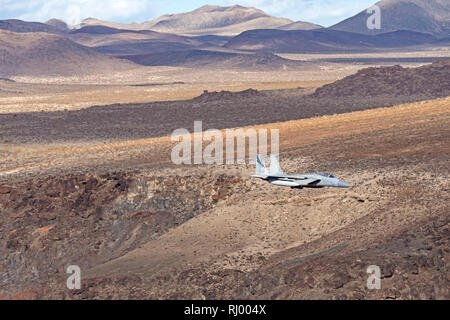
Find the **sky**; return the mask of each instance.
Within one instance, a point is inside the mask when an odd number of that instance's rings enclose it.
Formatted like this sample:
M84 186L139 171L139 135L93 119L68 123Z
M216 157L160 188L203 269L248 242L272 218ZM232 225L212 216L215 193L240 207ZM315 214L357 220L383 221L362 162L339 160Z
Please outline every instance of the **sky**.
M73 0L0 0L0 19L19 19L29 21L38 21L43 22L51 18L57 18L72 24L89 17L105 20L125 23L134 22L141 22L151 20L165 14L180 13L190 11L207 4L214 5L228 6L238 4L244 6L256 7L273 16L288 18L295 21L305 21L315 23L327 27L356 14L374 4L374 0Z

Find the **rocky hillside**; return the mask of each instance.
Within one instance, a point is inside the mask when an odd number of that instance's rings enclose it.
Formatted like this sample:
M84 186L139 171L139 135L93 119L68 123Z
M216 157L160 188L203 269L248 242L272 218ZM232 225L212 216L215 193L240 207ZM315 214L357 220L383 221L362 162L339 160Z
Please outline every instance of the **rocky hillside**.
M5 291L13 292L20 286L39 285L48 277L65 267L67 261L71 261L84 269L120 256L127 252L136 248L209 209L239 187L239 178L222 175L216 176L201 175L192 177L168 176L143 176L139 174L125 174L117 172L100 175L68 175L53 179L36 179L34 183L4 184L0 186L0 212L2 219L0 226L0 282L4 284L0 290L0 300ZM47 270L43 274L38 270Z
M375 67L363 69L352 75L317 89L312 97L348 97L352 96L357 97L391 95L400 96L424 94L425 95L431 94L437 97L442 97L450 95L450 60L444 60L440 61L436 61L431 64L416 68L404 68L400 66L384 67Z
M133 63L106 56L93 49L80 45L62 36L43 33L32 32L26 33L16 33L8 31L0 31L0 75L4 76L27 75L41 76L50 75L75 75L95 73L100 73L113 70L122 70L131 68L135 66Z

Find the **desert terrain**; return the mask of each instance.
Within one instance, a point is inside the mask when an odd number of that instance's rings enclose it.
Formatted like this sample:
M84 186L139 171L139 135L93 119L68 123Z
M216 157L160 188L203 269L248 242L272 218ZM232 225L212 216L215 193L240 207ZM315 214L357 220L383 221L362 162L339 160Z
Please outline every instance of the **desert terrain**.
M0 299L327 299L450 299L449 252L450 60L448 5L443 1L410 0L406 1L382 0L379 6L397 19L379 31L370 32L360 26L366 16L364 11L331 27L271 16L256 8L205 6L190 12L168 15L139 23L120 23L87 18L72 26L56 18L38 23L14 19L0 20ZM230 129L279 131L279 160L285 174L330 172L349 183L352 188L294 189L276 186L251 177L256 167L247 154L244 164L174 164L170 156L177 142L170 136L175 129L186 128L192 134L195 121L202 121L203 134L213 128L224 134ZM75 264L81 268L81 289L67 288L67 267ZM367 288L368 267L374 265L381 268L381 289Z
M355 186L349 190L289 190L274 187L249 178L254 166L204 167L173 167L166 153L171 144L169 138L158 138L117 144L41 150L39 164L44 165L65 154L64 166L92 164L93 157L108 163L108 170L81 173L57 174L54 167L50 178L33 171L28 179L8 180L2 187L2 247L8 254L2 265L7 289L2 294L9 298L25 296L37 298L316 298L448 298L448 281L445 269L448 262L448 179L449 99L445 98L419 103L267 125L280 129L281 164L287 172L330 170ZM69 261L86 269L83 289L73 292L65 288L64 266ZM365 288L365 268L373 263L383 269L383 290L373 292ZM124 159L131 168L122 168Z
M40 76L18 75L0 79L0 113L65 111L82 109L98 105L108 105L118 103L139 103L155 101L167 101L191 99L200 95L205 91L242 91L247 89L270 90L304 88L312 92L316 88L354 73L363 67L401 65L407 67L415 67L427 64L433 61L450 58L450 49L447 47L430 50L421 50L404 52L396 51L389 53L315 54L278 54L293 61L297 60L313 62L315 66L296 70L234 70L224 69L217 72L212 68L198 70L190 67L150 66L136 66L129 70L110 72L100 74L63 76Z
M57 112L5 113L0 118L3 137L1 171L2 220L1 225L3 298L109 299L114 298L185 299L246 299L265 298L314 299L376 298L393 299L448 298L448 178L449 130L448 63L439 62L414 69L366 69L317 90L293 89L229 92L207 92L191 100L118 105ZM174 128L192 126L192 121L199 117L209 126L221 129L237 127L280 129L280 161L286 172L330 171L354 185L350 190L289 190L252 179L253 165L178 166L171 164L170 153L174 145L169 135ZM354 77L385 77L389 72L403 83L398 90L408 90L407 79L418 82L427 71L444 77L434 86L413 86L415 92L397 91L378 82L375 92L361 81L348 81ZM370 291L365 286L365 268L373 263L383 270L383 290ZM83 289L72 291L65 287L67 263L79 265L83 271ZM159 125L166 115L170 115L172 106L179 111L180 117L168 117ZM362 84L363 94L356 94L350 83ZM265 110L265 115L251 118L250 114L261 114L259 107ZM336 95L341 96L340 104L331 102ZM215 110L215 106L228 109L225 114ZM125 118L133 124L133 130L127 129ZM281 122L271 123L278 113ZM247 106L247 116L242 109L242 102ZM194 104L200 114L192 113ZM282 102L291 101L294 108ZM387 97L389 90L396 95Z

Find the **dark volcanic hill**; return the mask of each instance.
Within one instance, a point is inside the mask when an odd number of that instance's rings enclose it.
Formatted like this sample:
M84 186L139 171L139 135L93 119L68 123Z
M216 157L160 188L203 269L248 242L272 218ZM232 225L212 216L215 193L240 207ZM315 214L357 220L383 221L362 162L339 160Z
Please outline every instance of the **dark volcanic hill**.
M59 27L52 24L52 22L48 23L32 22L23 21L18 19L10 19L6 20L0 20L0 30L6 30L14 32L22 33L31 32L43 32L55 34L60 34L66 32Z
M272 70L282 70L308 67L312 67L311 63L289 60L270 53L243 54L237 53L223 52L193 49L195 50L186 50L139 55L118 56L122 58L128 59L138 64L149 66L177 66L201 68L232 69Z
M187 37L180 36L172 34L161 33L149 30L143 30L139 31L133 30L119 29L111 27L96 25L88 26L73 30L66 37L77 43L83 45L96 48L98 52L109 54L139 54L177 50L184 50L189 49L194 45L203 44L200 40L191 39Z
M111 55L124 55L124 57L127 55L133 56L136 55L141 55L163 53L167 53L169 56L171 52L178 51L182 51L191 50L195 48L194 46L184 43L156 40L123 41L118 41L114 40L113 43L97 46L94 48L99 52ZM102 42L106 39L101 39ZM130 57L129 60L133 60Z
M435 61L431 64L416 68L404 68L400 66L369 68L363 69L354 74L332 83L317 89L312 96L320 98L323 97L364 97L389 95L402 96L422 94L431 95L438 97L442 97L450 95L450 60Z
M301 21L297 21L280 27L276 29L283 30L308 30L319 29L323 28L322 26L315 24Z
M95 50L78 44L62 36L43 33L16 33L8 31L0 31L0 75L4 76L27 75L43 76L46 75L78 75L95 73L99 73L111 70L122 70L136 66L128 61L121 60L103 55Z
M93 25L91 26L87 26L76 29L70 31L71 34L78 34L83 33L87 34L104 35L110 34L125 33L132 33L136 32L136 31L124 29L120 29L106 26L97 25Z
M424 33L428 33L443 36L450 34L450 1L446 0L384 0L376 3L380 8L381 12L381 29L368 29L366 23L368 18L371 14L365 10L329 28L336 30L367 34L376 34L401 30L409 30Z
M370 51L379 48L394 48L433 43L437 41L435 37L431 35L409 31L398 31L374 36L327 29L307 30L300 30L288 31L263 29L261 30L253 30L247 31L231 39L224 47L243 50L295 53L345 52L350 51Z

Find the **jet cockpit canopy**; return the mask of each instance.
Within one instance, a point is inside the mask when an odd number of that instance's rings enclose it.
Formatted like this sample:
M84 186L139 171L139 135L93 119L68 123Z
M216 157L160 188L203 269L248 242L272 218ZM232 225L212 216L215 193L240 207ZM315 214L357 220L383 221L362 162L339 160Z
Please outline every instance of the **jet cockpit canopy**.
M332 173L326 172L321 172L316 174L326 177L332 178L336 178Z

